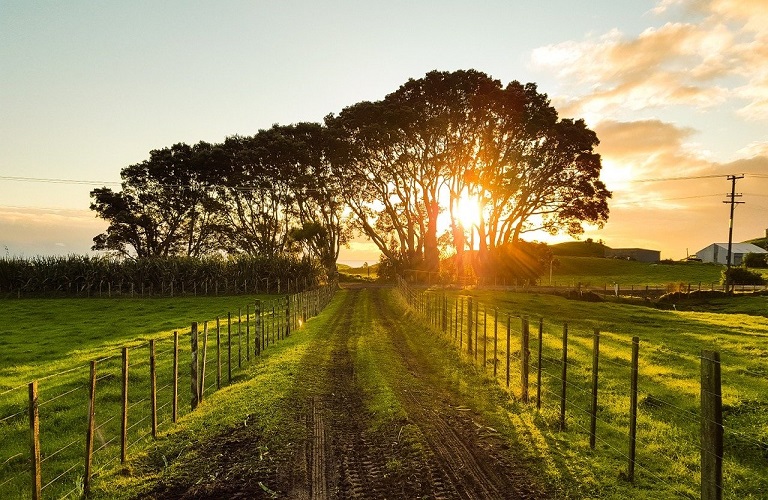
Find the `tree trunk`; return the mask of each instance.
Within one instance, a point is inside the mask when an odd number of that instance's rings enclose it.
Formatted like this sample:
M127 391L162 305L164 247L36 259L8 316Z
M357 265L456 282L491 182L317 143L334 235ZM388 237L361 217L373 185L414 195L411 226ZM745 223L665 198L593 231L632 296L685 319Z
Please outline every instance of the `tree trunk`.
M437 272L439 269L439 253L437 239L437 219L439 212L439 206L435 200L427 205L428 217L426 232L424 239L424 257L426 270L432 272Z

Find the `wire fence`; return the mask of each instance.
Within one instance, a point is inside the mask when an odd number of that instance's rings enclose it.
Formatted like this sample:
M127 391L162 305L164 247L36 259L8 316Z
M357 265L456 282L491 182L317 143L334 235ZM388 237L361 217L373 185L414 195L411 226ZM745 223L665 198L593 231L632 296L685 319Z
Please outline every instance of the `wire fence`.
M211 321L192 323L189 330L176 332L171 336L115 349L90 363L76 366L0 393L0 488L3 498L62 498L87 496L92 480L107 469L127 460L129 456L157 436L158 430L171 427L180 418L190 413L209 394L243 376L245 368L265 351L317 314L330 302L336 288L335 283L270 300L261 300Z
M768 401L745 398L742 389L750 382L765 381L768 365L761 359L746 367L727 356L721 361L718 352L687 353L611 332L591 331L541 318L533 319L491 307L472 297L414 288L403 280L398 280L398 291L432 329L443 334L457 348L462 358L501 386L514 401L527 404L538 433L554 445L547 448L566 457L575 450L614 464L615 477L651 489L659 487L682 497L718 498L748 494L759 497L768 491L768 480L763 468L768 454ZM565 435L568 446L560 446ZM723 405L723 399L737 403ZM721 386L721 370L726 384Z
M405 270L404 275L408 283L419 283L426 286L437 285L448 286L455 285L462 288L473 287L512 291L531 291L539 293L570 294L580 295L593 294L603 297L617 297L654 300L666 294L678 292L688 294L699 292L726 292L726 285L719 281L700 281L694 282L684 281L650 284L603 282L598 278L590 279L586 278L551 280L542 279L535 281L519 279L465 275L459 276L452 273L417 270ZM729 286L729 290L735 293L752 293L768 291L768 285L738 284Z

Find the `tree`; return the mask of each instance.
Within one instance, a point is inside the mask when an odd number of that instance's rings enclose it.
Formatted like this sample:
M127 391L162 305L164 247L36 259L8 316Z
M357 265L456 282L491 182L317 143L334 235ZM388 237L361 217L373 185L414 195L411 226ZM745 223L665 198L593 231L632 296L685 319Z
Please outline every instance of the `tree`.
M745 267L750 268L764 268L768 267L768 262L766 258L767 254L757 253L747 253L743 259L743 263Z
M226 160L219 165L217 195L222 204L222 216L228 228L225 247L229 254L258 255L271 258L286 252L288 248L288 232L291 224L289 209L293 202L293 196L281 169L281 158L289 148L280 134L273 130L262 130L252 137L228 137L220 147Z
M436 270L439 257L438 217L447 207L451 220L451 231L460 269L467 231L477 232L479 261L483 263L494 250L508 244L516 244L524 233L536 230L582 234L584 222L601 226L607 219L610 193L599 179L601 160L594 150L599 140L582 120L560 119L545 94L539 93L535 84L510 83L505 87L482 72L473 71L429 72L424 78L410 80L380 102L362 102L326 119L326 124L344 137L353 152L344 168L350 178L343 195L357 219L358 228L372 240L387 258L413 267L423 261L425 269ZM460 218L461 204L470 201L479 204L479 219L465 228Z
M343 179L339 186L344 201L352 213L354 226L369 238L395 267L406 267L419 264L423 257L423 249L425 212L416 178L407 168L409 151L405 148L407 130L406 126L411 114L409 109L390 102L362 102L344 109L338 116L327 116L326 123L332 133L339 138L346 149L346 154L336 157L336 166Z
M213 215L216 211L216 201L209 196L211 180L206 166L209 162L212 145L202 142L194 146L179 143L169 148L151 151L149 159L121 170L122 190L117 192L105 187L94 189L91 193L91 209L97 212L97 216L110 222L106 232L95 236L92 250L104 250L128 257L163 257L180 255L201 256L217 250L219 245L209 237L216 231L217 223Z
M295 125L274 128L290 142L290 153L284 159L284 174L296 200L292 211L298 225L290 233L291 239L304 245L308 257L318 260L331 276L336 275L336 264L341 246L349 241L351 233L348 221L343 217L345 206L341 193L346 177L334 166L339 163L338 158L346 153L346 149L328 129L317 123L302 123Z
M219 180L218 195L224 209L222 213L230 230L227 234L227 252L234 254L240 253L270 257L298 252L318 261L332 276L336 271L335 265L341 245L349 240L349 231L342 217L344 206L340 193L340 185L344 180L334 168L332 158L339 153L339 144L326 128L316 123L301 123L288 126L276 125L251 137L230 137L218 148L227 160L220 163L218 173Z
M465 189L471 181L471 172L476 168L481 141L482 125L486 118L488 96L500 87L500 83L484 73L473 70L461 70L453 72L430 71L422 78L409 80L396 91L386 96L385 101L394 103L407 111L407 118L403 123L403 143L400 147L406 152L401 158L405 172L413 179L426 220L423 237L425 268L430 271L437 271L439 263L438 232L438 218L445 205L446 188L455 244L461 262L465 235L463 226L456 218L459 202Z

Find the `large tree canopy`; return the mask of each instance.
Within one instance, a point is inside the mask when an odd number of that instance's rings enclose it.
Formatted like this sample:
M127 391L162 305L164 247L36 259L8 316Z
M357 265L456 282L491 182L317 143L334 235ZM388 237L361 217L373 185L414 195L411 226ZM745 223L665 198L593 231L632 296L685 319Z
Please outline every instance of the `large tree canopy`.
M213 181L211 176L210 161L212 146L204 141L194 146L177 144L169 148L151 151L149 160L125 168L121 171L122 191L117 192L105 187L93 190L91 208L100 217L110 222L107 231L94 238L93 250L105 250L125 256L150 257L164 257L178 255L197 256L206 255L220 246L212 237L217 231L213 216L219 205L207 194Z
M95 237L93 249L110 251L128 257L200 256L224 252L231 255L242 254L272 258L288 254L299 254L316 261L333 273L340 246L346 243L350 235L342 218L344 206L339 185L342 179L334 170L332 159L337 149L328 129L319 124L300 124L289 126L275 126L250 137L230 137L220 144L200 143L194 146L179 144L167 149L152 151L148 160L122 169L122 191L115 192L108 188L93 189L91 209L110 223L106 232Z
M611 196L599 178L601 163L593 148L599 143L595 134L580 120L559 120L546 95L539 93L535 85L512 82L506 86L478 71L434 72L418 80L410 80L380 102L363 102L344 109L338 116L327 117L326 124L346 140L353 153L344 157L347 162L342 168L351 179L344 196L354 214L356 226L376 244L387 258L409 266L422 264L428 270L438 269L438 217L448 209L453 243L460 260L469 235L477 234L477 250L481 262L498 247L516 243L524 232L540 229L553 233L564 231L575 236L583 232L583 223L602 225L608 216L607 198ZM465 204L477 204L478 217L465 229L461 214Z
M439 269L441 248L446 245L455 250L457 267L462 269L468 241L476 272L499 267L499 260L537 247L518 246L524 234L535 230L579 236L585 223L601 226L607 219L610 194L600 180L601 160L594 150L599 140L582 120L561 119L549 100L534 84L511 83L504 85L481 71L434 72L410 80L380 101L357 103L327 117L324 124L275 125L252 136L232 136L220 144L179 145L150 152L150 159L122 170L122 192L104 188L92 191L92 209L111 224L105 233L94 238L94 249L112 251L128 256L204 255L213 253L244 254L273 257L292 253L316 261L333 273L340 246L349 240L353 228L370 238L393 268Z

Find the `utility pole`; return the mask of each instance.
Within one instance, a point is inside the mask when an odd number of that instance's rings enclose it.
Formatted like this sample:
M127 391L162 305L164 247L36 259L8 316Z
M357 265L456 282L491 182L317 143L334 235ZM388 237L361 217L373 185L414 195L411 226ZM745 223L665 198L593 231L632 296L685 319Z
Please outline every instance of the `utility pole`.
M736 201L736 197L742 197L741 193L737 194L735 191L736 180L744 178L744 175L739 176L735 175L730 175L726 178L732 182L732 186L731 193L726 195L729 199L722 202L730 205L729 236L728 241L727 262L725 286L725 292L729 294L730 286L730 272L732 256L732 235L733 231L734 209L737 204L743 204L744 202L740 201Z

